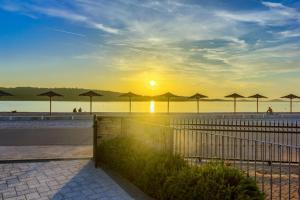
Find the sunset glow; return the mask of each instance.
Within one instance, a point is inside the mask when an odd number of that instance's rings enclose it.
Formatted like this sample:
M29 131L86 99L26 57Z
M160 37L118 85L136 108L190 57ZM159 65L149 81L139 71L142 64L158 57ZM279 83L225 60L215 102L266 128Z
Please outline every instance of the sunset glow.
M38 1L0 0L0 17L5 20L0 20L0 58L1 78L0 85L4 87L26 86L86 88L125 92L133 90L143 95L159 94L170 90L179 95L190 95L200 90L211 98L219 98L233 92L252 94L259 92L271 98L276 98L287 91L297 93L295 86L299 82L300 70L300 45L299 22L300 6L299 1L243 1L242 5L239 0L227 1L214 0L210 1L142 1L128 0L106 1L102 0L68 1Z

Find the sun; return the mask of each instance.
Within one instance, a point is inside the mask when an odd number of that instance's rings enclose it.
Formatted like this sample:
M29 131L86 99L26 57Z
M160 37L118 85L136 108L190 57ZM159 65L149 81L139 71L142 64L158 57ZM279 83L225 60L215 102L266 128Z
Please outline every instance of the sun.
M153 87L156 85L156 81L152 80L150 80L149 83L150 86Z

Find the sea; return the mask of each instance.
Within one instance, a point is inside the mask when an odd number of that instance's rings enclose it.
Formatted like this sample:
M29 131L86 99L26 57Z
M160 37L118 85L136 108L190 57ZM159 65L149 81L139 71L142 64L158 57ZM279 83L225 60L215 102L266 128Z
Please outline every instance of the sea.
M22 112L45 112L49 111L49 101L0 101L0 112L9 112L13 111ZM199 111L204 113L213 112L233 112L234 106L233 102L229 101L199 101ZM137 101L139 102L132 101L132 112L167 112L167 102L163 101L143 101L145 102ZM66 101L52 101L52 112L72 112L74 108L78 109L81 108L83 112L88 112L90 108L90 102ZM129 112L129 102L119 102L93 102L93 112ZM187 101L173 102L171 101L169 105L170 112L182 113L197 112L197 101ZM273 102L263 101L259 103L259 112L266 112L269 106L272 108L274 112L289 112L290 108L289 102ZM242 101L237 103L237 112L256 112L256 102L248 102ZM293 102L293 112L300 112L300 102Z

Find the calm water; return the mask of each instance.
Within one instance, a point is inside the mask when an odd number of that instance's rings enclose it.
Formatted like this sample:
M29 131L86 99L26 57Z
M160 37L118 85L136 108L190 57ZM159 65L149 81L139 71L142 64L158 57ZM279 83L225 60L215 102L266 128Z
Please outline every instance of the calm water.
M9 111L16 110L19 112L45 112L49 111L49 102L45 101L0 101L0 111ZM129 109L129 102L93 102L93 111L98 112L127 112ZM156 112L167 112L167 102L153 102L132 102L132 112L150 112L150 110ZM89 111L89 102L81 102L59 101L54 101L52 104L52 108L53 112L71 112L75 106L77 109L80 107L85 111ZM233 112L233 102L200 102L200 112ZM197 112L197 107L196 102L188 101L190 102L170 102L170 112ZM260 102L260 111L265 112L270 105L273 108L274 112L289 112L289 102ZM252 112L256 111L256 102L237 102L237 111L244 112ZM293 111L300 112L300 102L293 102Z

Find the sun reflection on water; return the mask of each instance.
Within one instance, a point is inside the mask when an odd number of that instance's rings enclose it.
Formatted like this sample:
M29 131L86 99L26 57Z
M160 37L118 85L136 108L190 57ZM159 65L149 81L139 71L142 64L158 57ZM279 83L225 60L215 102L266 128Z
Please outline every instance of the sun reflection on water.
M155 111L155 102L156 101L152 100L150 102L150 113L154 113Z

